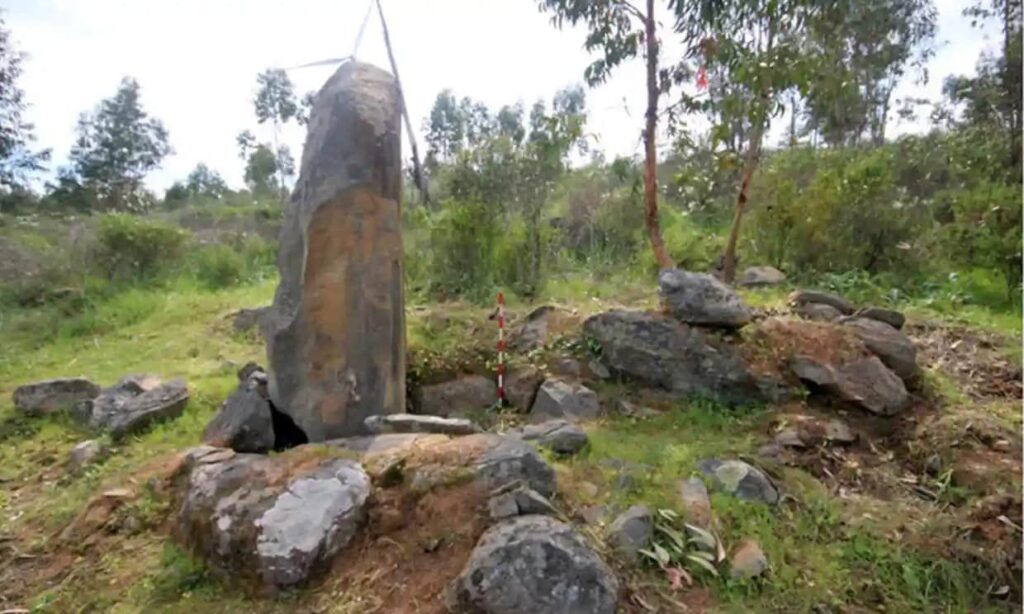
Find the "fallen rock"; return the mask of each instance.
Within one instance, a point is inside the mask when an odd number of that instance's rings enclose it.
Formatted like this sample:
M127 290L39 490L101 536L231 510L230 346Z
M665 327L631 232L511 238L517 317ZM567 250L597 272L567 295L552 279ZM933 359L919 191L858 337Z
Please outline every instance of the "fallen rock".
M856 317L865 318L876 320L887 324L898 330L902 329L906 321L904 314L898 311L889 309L871 306L872 307L863 308L859 310L854 314Z
M16 388L13 393L13 403L16 409L22 413L30 416L47 415L63 411L70 411L79 403L93 399L100 394L101 388L91 381L83 377L47 380L23 385Z
M80 471L89 465L101 459L105 453L104 446L97 440L87 440L75 445L72 449L69 455L69 466L74 471Z
M451 611L490 614L528 612L532 614L613 614L616 610L619 586L615 575L569 526L546 516L531 515L514 518L493 526L482 536L460 575L450 585L445 599Z
M509 349L514 352L521 353L527 353L544 346L552 336L569 328L577 321L574 315L562 309L549 305L545 305L536 308L526 316L522 323L515 326L509 332Z
M728 344L700 329L683 324L663 315L642 312L617 310L594 315L584 322L584 335L600 344L603 362L614 371L672 392L676 396L703 395L731 403L744 403L764 399L768 394L759 380L752 375L742 357Z
M831 305L820 303L803 303L798 305L794 308L794 312L800 317L804 319L813 321L832 322L837 320L843 316L842 312Z
M818 291L803 290L792 293L789 297L788 302L792 305L798 307L804 304L811 303L828 305L838 310L844 315L851 315L855 310L854 304L835 294Z
M525 441L536 441L538 445L549 449L557 454L575 454L588 444L588 437L585 431L579 427L565 420L551 420L542 423L527 425L521 428L509 432L509 435L518 437Z
M372 434L395 433L432 433L456 436L467 435L481 432L481 428L471 421L466 419L452 418L445 418L434 416L407 414L392 414L383 416L377 415L368 417L365 422L366 430Z
M768 570L769 566L767 558L756 541L749 539L744 539L737 547L730 558L730 574L733 579L748 579L760 576Z
M543 373L535 367L529 366L522 368L517 368L510 371L505 378L504 387L506 399L510 405L522 412L528 412L534 401L537 391L544 379Z
M243 333L255 328L262 328L262 323L271 309L270 305L257 308L244 308L235 312L232 317L232 324L233 328L236 333Z
M533 405L530 411L531 421L544 421L554 418L564 418L570 420L590 420L598 418L601 410L597 395L594 391L580 384L552 378L545 381L538 391Z
M488 408L497 402L497 386L493 380L479 375L467 375L451 381L420 387L414 395L416 413L445 417L462 414Z
M807 356L796 356L791 362L791 368L798 377L834 394L843 400L858 405L871 412L882 415L892 415L904 408L908 399L908 393L902 380L890 370L875 356L857 359L834 368Z
M698 461L697 465L699 470L713 480L714 484L723 491L743 500L761 502L771 505L777 504L779 497L778 492L769 478L758 469L742 461L736 460L729 460L705 459Z
M261 371L252 371L247 381L239 384L204 430L201 441L212 446L231 448L237 452L252 453L266 453L275 447L275 433L270 405L265 395L265 374Z
M247 579L257 581L270 588L281 589L299 585L353 539L365 519L371 481L359 464L347 459L323 458L311 467L294 456L268 456L232 453L225 457L205 446L186 459L188 474L186 489L178 515L177 535L187 548L202 557L215 573L230 580Z
M848 444L856 442L857 436L846 423L838 419L822 420L812 416L794 415L786 416L787 426L778 432L773 440L776 444L783 447L810 448L816 447L824 443Z
M737 285L748 287L772 286L781 284L785 282L786 278L785 274L773 267L769 266L757 266L746 268L741 275Z
M682 322L691 324L739 328L751 322L751 314L737 293L713 276L702 273L693 273L677 269L663 269L659 274L658 280L661 297L666 306L673 316Z
M499 488L488 501L488 510L492 520L501 520L515 516L536 514L557 516L557 511L546 497L521 484L511 483L512 488L506 487Z
M703 529L709 529L712 524L712 510L709 495L704 481L698 477L694 476L681 481L679 487L679 496L684 518L687 523Z
M916 360L916 348L908 337L900 331L890 325L878 320L860 317L843 320L844 325L848 327L862 340L869 350L877 356L898 376L905 381L912 381L917 378L919 372Z
M132 375L124 378L114 386L104 390L94 399L79 403L73 411L73 415L94 430L107 430L116 438L143 431L156 421L177 418L182 414L189 398L188 388L184 380L179 379L164 383L155 376Z
M653 513L648 507L641 505L634 505L615 518L608 529L608 540L611 546L620 554L633 561L637 560L639 550L648 547L653 535L654 524Z
M395 78L384 70L360 61L344 62L317 93L311 109L299 175L280 232L278 260L280 278L272 308L264 320L270 376L269 389L273 406L289 415L312 442L361 433L368 415L404 413L406 400L405 321L400 210L402 165L400 93Z

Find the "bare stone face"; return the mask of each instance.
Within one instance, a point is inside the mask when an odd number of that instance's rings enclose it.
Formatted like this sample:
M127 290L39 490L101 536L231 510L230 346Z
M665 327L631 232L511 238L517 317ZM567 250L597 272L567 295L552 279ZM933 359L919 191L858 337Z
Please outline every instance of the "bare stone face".
M320 90L313 105L300 176L282 227L279 257L281 280L267 321L270 396L276 408L292 417L312 442L364 433L364 420L367 416L405 412L405 334L399 201L401 164L400 139L400 109L397 87L391 75L366 63L350 62L343 65Z

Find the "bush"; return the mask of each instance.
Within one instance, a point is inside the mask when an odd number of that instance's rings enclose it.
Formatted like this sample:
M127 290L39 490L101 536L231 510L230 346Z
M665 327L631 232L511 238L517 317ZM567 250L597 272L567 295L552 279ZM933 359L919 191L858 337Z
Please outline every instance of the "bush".
M179 263L189 236L187 232L175 226L162 222L141 218L128 214L107 214L100 220L95 259L97 264L109 279L149 280Z
M214 289L232 286L242 282L246 276L246 263L242 256L228 245L220 244L215 244L201 249L197 251L196 276L199 281L209 288Z
M496 212L484 204L449 201L442 204L441 211L432 217L430 225L429 282L430 289L445 295L460 295L475 299L488 298L495 279L494 261L497 232Z

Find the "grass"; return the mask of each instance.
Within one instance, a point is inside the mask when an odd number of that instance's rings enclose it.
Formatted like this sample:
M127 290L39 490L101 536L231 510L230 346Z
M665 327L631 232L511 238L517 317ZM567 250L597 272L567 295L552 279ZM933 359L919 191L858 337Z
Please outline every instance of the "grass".
M0 484L0 535L19 534L33 554L59 550L59 532L101 488L130 481L150 461L196 444L203 427L236 384L235 369L249 360L263 361L263 345L255 335L234 334L229 317L236 309L269 303L275 280L217 290L180 278L150 287L138 287L100 297L73 313L62 316L56 306L0 313ZM778 477L784 491L791 496L775 510L714 492L713 504L727 548L748 536L757 539L772 564L771 580L760 582L705 579L719 611L803 611L852 603L890 612L985 611L987 583L973 568L893 541L878 525L845 523L842 506L808 473L786 468ZM695 472L699 458L747 457L765 440L765 425L772 407L726 408L704 400L678 403L658 417L644 421L615 416L591 426L588 451L572 459L554 459L563 494L572 505L602 504L618 510L639 501L654 507L677 508L677 482ZM73 571L56 586L40 588L28 604L39 611L283 612L295 610L294 598L254 599L225 588L199 563L171 544L164 530L155 530L167 513L166 502L134 484L141 492L126 512L141 521L138 529L112 536L102 553L78 553ZM113 446L111 456L78 475L67 474L63 465L72 446L91 436L63 417L29 419L16 415L9 399L14 387L23 382L79 374L108 386L125 374L140 372L187 378L193 396L183 416ZM408 335L410 349L451 370L472 363L487 369L495 334L486 318L488 307L452 303L409 306ZM552 302L586 314L615 306L650 307L656 303L648 286L630 277L581 274L551 281L540 303ZM1011 335L1010 315L976 305L977 313L961 312L974 325L988 321L995 328ZM744 291L745 300L757 307L781 306L791 288ZM945 404L964 401L950 380L929 372L929 380ZM294 597L320 600L337 612L358 611L342 594ZM629 391L618 384L605 384L598 391L606 401ZM1016 406L993 409L1019 429ZM628 483L619 483L620 464L639 468ZM510 296L509 308L524 315L532 306ZM596 494L581 486L585 481L598 485Z

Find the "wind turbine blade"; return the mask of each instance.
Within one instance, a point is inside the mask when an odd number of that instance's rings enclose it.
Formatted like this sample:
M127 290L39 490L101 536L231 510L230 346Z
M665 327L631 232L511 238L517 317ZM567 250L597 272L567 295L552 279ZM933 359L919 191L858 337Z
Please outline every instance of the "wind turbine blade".
M343 63L352 59L352 56L345 56L347 57L322 60L284 68L284 70L289 70L306 68L331 65Z

